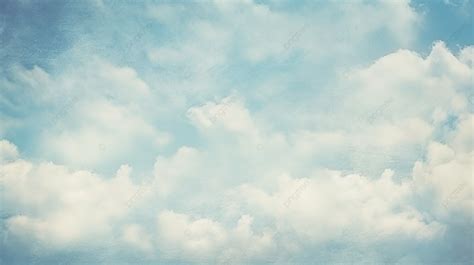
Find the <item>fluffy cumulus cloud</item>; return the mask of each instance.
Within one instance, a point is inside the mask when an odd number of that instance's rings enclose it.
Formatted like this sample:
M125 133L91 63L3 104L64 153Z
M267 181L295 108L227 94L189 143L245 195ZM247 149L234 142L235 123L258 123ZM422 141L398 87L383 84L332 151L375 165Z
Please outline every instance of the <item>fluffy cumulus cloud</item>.
M470 1L461 4L412 1L351 2L213 1L200 3L89 1L81 3L46 3L6 1L0 11L1 57L6 59L0 68L0 204L1 228L0 261L8 264L308 264L315 261L332 264L472 264L473 230L474 99L472 90L473 60L472 34L456 23L469 18L464 10ZM445 15L452 33L432 22L441 13ZM30 53L23 49L23 42L31 42ZM51 25L48 31L35 25ZM32 25L28 30L22 21Z
M127 197L131 196L135 186L129 180L130 167L125 165L120 168L112 179L104 179L91 172L83 171L71 171L64 167L49 163L43 163L36 165L24 160L17 160L2 166L2 186L4 187L3 200L11 208L13 215L5 220L8 231L21 237L30 237L53 246L57 245L61 246L93 238L98 235L105 235L111 231L110 222L124 215L127 210L126 203Z

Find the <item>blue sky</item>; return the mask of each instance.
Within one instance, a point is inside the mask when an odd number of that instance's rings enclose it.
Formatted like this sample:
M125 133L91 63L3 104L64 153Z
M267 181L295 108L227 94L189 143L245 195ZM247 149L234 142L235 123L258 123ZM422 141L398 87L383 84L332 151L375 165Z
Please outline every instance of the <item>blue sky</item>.
M70 1L5 0L0 2L0 114L1 264L388 264L472 264L473 241L473 94L472 89L473 35L472 1L279 1L110 1L104 0Z

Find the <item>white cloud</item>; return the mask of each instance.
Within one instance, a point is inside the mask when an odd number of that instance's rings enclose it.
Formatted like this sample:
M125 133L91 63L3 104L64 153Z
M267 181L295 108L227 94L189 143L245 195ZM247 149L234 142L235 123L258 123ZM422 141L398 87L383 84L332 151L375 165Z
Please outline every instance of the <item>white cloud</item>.
M237 100L231 97L227 97L218 102L208 102L202 106L190 108L187 113L188 118L191 120L196 127L202 130L211 129L216 127L235 133L253 136L257 133L254 122L250 116L249 111Z
M452 133L451 137L451 141L453 146L457 152L471 152L474 148L474 115L471 113L465 114L459 117L458 129Z
M250 1L229 2L214 0L212 4L187 7L179 4L158 4L150 6L149 12L152 17L164 24L173 32L187 32L185 42L173 43L173 50L166 47L152 49L149 53L149 58L156 62L183 62L183 58L188 58L185 63L193 69L193 74L197 74L194 67L202 64L213 58L222 58L235 45L239 45L241 57L251 62L260 62L267 59L276 58L282 59L299 50L317 61L331 53L339 55L346 54L351 48L358 46L374 33L382 30L391 38L401 45L406 46L411 43L416 35L420 20L419 16L410 5L410 1L385 1L378 3L325 3L326 8L316 10L310 20L288 12L283 12L274 6ZM216 16L217 23L209 23L209 18L201 16L209 12ZM188 19L176 24L177 18L184 13L187 14ZM333 21L333 16L343 14L337 22ZM365 16L368 12L372 16Z
M218 254L218 249L226 240L226 231L220 224L206 218L194 220L190 220L189 216L171 211L162 211L157 218L159 235L163 250L171 250L175 249L182 252L183 257L193 260L194 259L209 259Z
M151 242L152 240L151 235L146 232L140 225L135 224L131 224L129 225L128 225L124 228L122 236L122 240L124 241L131 246L140 250L148 254L152 253L153 247Z
M466 109L465 97L462 93L471 83L471 66L464 63L450 52L442 42L436 42L433 47L431 53L424 59L416 53L406 50L401 50L383 57L370 66L353 72L348 77L348 85L356 88L355 95L349 95L352 99L356 100L363 106L375 106L384 100L392 99L391 112L397 115L392 118L409 117L428 117L435 109L458 113ZM423 98L423 104L418 103L419 98Z
M12 159L16 159L18 156L19 155L17 147L13 144L6 140L0 140L0 161L7 161Z
M91 102L77 103L68 114L69 119L51 128L44 136L44 140L43 149L58 161L71 165L83 167L97 166L121 157L128 152L138 149L146 141L149 146L156 148L166 145L172 139L170 135L156 129L140 116L131 109L105 101L93 101Z
M142 80L138 77L137 73L133 68L127 67L118 67L111 64L107 62L98 60L97 65L96 72L98 78L103 82L109 82L111 89L113 93L130 97L135 98L139 95L140 96L148 96L150 92L149 86Z
M245 215L240 217L235 227L227 229L221 224L210 219L205 218L193 219L188 215L166 210L158 215L157 223L158 227L158 236L164 253L175 257L179 255L188 260L196 261L213 262L221 264L232 263L238 263L267 256L274 247L271 234L267 231L260 235L256 234L251 227L252 221L252 217Z
M58 74L52 75L44 69L38 66L28 69L20 67L15 67L6 71L8 78L2 78L1 82L7 89L8 93L2 95L2 101L7 102L8 109L20 113L32 111L36 114L36 107L45 110L29 119L22 119L11 117L0 117L7 127L18 130L35 130L41 142L31 147L32 152L40 153L47 159L60 163L65 163L76 168L118 166L117 161L122 160L128 153L139 150L141 146L147 145L155 151L171 142L172 138L169 133L159 130L152 121L156 103L155 98L149 85L139 77L137 72L133 68L114 65L106 61L93 56L90 60L86 61L78 68L66 67ZM25 102L17 102L14 95L21 96Z
M154 186L160 195L166 196L175 191L181 185L186 185L187 182L192 181L196 181L197 173L202 169L200 156L201 154L195 149L188 147L181 147L171 158L162 157L158 157L154 166Z
M431 189L435 190L436 212L444 219L449 219L447 214L457 211L462 213L466 218L470 219L473 211L473 185L472 176L474 160L472 127L473 115L470 114L459 122L457 127L453 134L454 135L447 144L443 144L434 142L429 145L426 162L417 162L414 167L413 171L413 175L418 187L422 192Z
M109 179L105 179L93 173L86 171L71 171L65 167L49 163L41 163L37 165L23 160L17 160L1 165L0 170L2 174L1 184L3 188L3 202L9 205L12 216L6 220L7 229L17 236L31 238L53 247L62 247L66 245L89 240L95 237L108 236L112 228L112 222L124 216L127 211L126 202L136 188L130 181L129 176L131 169L125 165L118 170L116 176Z
M467 65L471 65L471 70L474 59L474 46L467 46L469 47L465 47L459 52L459 56L458 56L461 62Z
M367 242L382 240L398 240L411 238L417 240L430 240L443 233L443 225L438 222L426 220L421 213L409 205L412 190L410 180L397 184L393 179L393 172L388 170L378 179L372 180L366 177L355 175L342 175L337 172L319 172L309 179L294 179L286 177L280 178L278 190L270 193L248 185L244 186L239 190L242 198L255 207L254 211L274 217L279 233L287 236L294 232L301 242L316 243L320 244L329 240L344 240L346 236L352 236L360 234L366 235ZM340 235L342 230L346 235ZM299 246L304 247L305 243Z
M431 143L428 148L428 162L433 165L437 165L451 160L454 156L454 152L452 149L445 145L435 142Z

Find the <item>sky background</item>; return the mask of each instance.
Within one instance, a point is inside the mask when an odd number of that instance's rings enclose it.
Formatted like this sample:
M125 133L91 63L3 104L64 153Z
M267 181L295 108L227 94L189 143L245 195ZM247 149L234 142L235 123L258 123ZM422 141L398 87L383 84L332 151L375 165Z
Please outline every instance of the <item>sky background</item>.
M473 1L348 1L142 1L106 0L63 1L1 0L0 11L0 264L425 264L473 264L473 175L474 149L473 35Z

